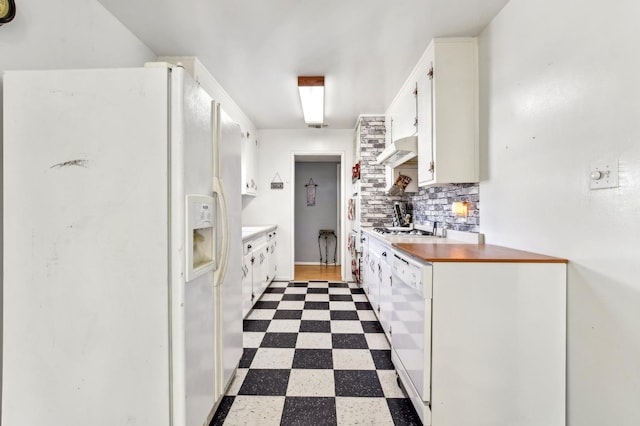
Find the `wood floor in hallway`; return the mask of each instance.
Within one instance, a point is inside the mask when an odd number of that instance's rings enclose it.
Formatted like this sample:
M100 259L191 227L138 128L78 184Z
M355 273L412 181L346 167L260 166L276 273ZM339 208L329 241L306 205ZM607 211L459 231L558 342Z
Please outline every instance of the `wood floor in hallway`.
M341 265L295 265L295 269L294 280L299 281L319 280L322 281L341 281Z

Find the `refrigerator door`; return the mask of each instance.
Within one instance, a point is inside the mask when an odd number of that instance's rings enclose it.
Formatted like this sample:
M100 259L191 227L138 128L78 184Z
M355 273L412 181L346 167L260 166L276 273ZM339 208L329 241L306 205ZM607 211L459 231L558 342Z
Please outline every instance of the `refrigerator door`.
M59 425L170 425L171 419L168 267L168 128L168 69L139 69L6 72L3 79L4 93L3 189L4 203L4 288L2 425L54 424Z
M220 322L217 328L218 332L217 340L221 346L217 356L220 361L221 376L218 382L218 389L221 395L229 384L242 355L242 255L242 233L241 216L242 202L238 187L241 177L241 131L239 126L216 104L214 116L217 128L214 152L214 188L222 195L221 212L218 223L219 233L219 252L225 250L215 275L217 290Z
M174 67L172 71L171 89L172 133L172 190L171 195L173 238L172 260L175 264L173 282L172 312L174 316L173 349L174 361L184 354L184 362L174 362L174 409L178 411L183 400L187 426L202 425L207 421L217 400L215 375L215 308L213 271L209 271L185 283L186 256L188 235L185 216L187 207L186 196L194 194L212 196L213 152L212 101L208 94L180 67ZM184 314L184 323L177 318L182 310ZM184 370L184 378L180 377L180 369ZM179 384L184 379L184 386Z

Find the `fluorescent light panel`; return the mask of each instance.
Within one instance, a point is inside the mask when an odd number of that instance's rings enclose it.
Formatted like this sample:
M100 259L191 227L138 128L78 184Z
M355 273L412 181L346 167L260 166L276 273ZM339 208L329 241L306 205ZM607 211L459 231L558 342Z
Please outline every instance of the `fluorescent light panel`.
M298 77L298 85L303 112L305 123L310 124L324 124L324 76L313 76L311 77Z

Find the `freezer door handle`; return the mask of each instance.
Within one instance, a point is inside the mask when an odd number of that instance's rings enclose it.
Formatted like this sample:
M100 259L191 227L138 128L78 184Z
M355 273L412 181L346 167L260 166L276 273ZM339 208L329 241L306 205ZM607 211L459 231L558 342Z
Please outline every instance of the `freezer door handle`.
M214 272L214 286L220 285L223 281L226 273L230 242L229 239L229 232L228 213L222 181L217 177L213 177L213 192L217 195L219 202L221 218L222 236L221 235L222 247L217 264L217 268Z

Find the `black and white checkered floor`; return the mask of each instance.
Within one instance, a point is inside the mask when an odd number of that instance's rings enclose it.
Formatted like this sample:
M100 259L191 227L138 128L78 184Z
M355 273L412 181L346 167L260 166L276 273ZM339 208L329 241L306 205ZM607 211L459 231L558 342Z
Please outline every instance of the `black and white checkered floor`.
M395 371L390 356L390 347L363 291L356 284L320 281L298 282L273 282L244 322L244 354L235 378L210 425L351 425L355 424L378 425L421 425L420 420L402 389L397 384Z

